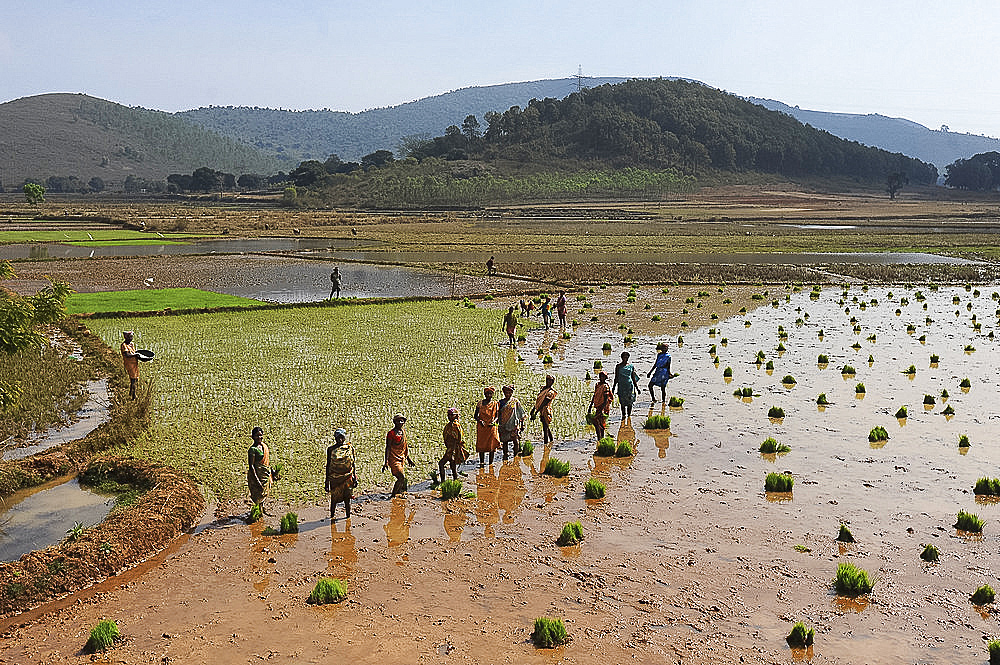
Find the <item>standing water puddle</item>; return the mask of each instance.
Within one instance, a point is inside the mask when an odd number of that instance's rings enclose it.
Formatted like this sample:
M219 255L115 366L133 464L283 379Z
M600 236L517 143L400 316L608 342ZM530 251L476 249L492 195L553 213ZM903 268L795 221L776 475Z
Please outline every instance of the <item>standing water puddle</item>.
M69 480L65 477L38 487L11 495L0 506L0 561L14 561L25 553L44 548L61 541L77 521L88 527L100 522L110 511L114 503L114 498L84 489L76 477Z
M109 398L106 378L95 381L88 382L85 389L89 396L87 401L76 415L77 420L66 427L53 430L49 430L30 440L30 445L24 447L3 451L1 458L7 460L20 460L47 449L73 441L84 437L108 419Z

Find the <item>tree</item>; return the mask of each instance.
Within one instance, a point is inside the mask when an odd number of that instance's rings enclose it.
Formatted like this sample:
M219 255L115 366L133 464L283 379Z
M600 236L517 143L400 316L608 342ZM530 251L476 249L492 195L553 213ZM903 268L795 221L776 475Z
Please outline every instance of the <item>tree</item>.
M45 201L44 196L46 190L42 185L30 182L23 185L23 191L29 204L36 205Z
M96 176L89 179L88 186L91 192L97 193L101 192L105 189L106 185L102 178Z
M11 355L32 347L37 347L47 343L46 337L37 330L39 326L54 323L65 316L65 299L72 292L65 282L50 281L50 285L32 296L24 297L0 288L0 352ZM0 381L0 412L8 411L17 404L21 393L20 384ZM0 266L0 279L12 279L17 276L10 263L5 261Z
M904 172L892 172L887 177L887 191L889 194L891 200L895 200L896 194L903 185L909 185L909 180L907 176Z
M475 115L468 115L463 122L462 127L462 133L470 143L480 138L480 124Z
M253 190L263 188L266 184L267 180L266 176L255 174L241 174L237 180L236 183L239 188L243 190Z
M222 187L223 183L224 174L208 167L200 167L193 172L191 178L190 189L193 191L211 192Z
M309 160L301 162L298 167L289 173L289 177L294 183L296 187L307 187L311 186L327 175L326 167L320 162L316 160Z
M379 168L384 166L393 162L394 158L392 152L387 150L378 150L362 157L361 166L366 172L372 168Z
M289 186L284 189L281 204L287 207L291 207L295 205L298 197L296 186Z

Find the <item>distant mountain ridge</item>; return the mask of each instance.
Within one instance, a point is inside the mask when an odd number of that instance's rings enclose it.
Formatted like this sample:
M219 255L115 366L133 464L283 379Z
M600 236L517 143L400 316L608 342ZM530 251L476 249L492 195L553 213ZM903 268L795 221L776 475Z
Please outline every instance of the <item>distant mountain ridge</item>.
M971 134L964 134L930 129L918 123L901 118L893 118L876 114L857 114L825 112L801 109L773 100L749 97L748 101L792 116L801 122L843 138L894 152L899 152L934 164L943 176L946 166L958 159L989 151L1000 151L1000 139Z

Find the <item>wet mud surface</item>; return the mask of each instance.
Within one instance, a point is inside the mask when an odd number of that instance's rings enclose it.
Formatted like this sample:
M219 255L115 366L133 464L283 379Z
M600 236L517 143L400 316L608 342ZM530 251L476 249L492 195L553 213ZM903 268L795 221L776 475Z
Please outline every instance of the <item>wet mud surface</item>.
M108 655L109 662L326 662L333 658L363 662L714 663L986 663L985 640L1000 633L993 611L972 606L967 598L980 584L995 584L1000 546L996 504L979 500L971 493L977 477L996 475L997 377L996 307L990 285L977 297L958 286L924 291L927 307L904 287L825 289L818 299L773 286L741 291L705 286L706 295L641 287L630 304L623 288L590 295L597 322L583 321L566 341L556 331L532 330L520 352L533 367L580 376L599 360L612 369L623 344L618 319L633 330L632 354L640 377L651 367L656 341L669 340L676 377L666 392L686 399L676 410L641 395L629 424L612 412L611 435L638 442L634 459L594 458L594 441L561 441L528 457L482 470L464 466L474 497L443 502L427 489L391 500L383 495L357 499L352 521L328 522L326 506L298 506L300 534L269 537L233 518L246 506L224 506L156 567L120 582L114 579L24 626L8 620L0 649L2 663L85 662L78 650L99 618L116 619L126 639ZM851 601L833 594L832 579L839 562L851 561L877 577L874 593ZM573 641L555 650L535 650L528 638L537 616L562 617ZM321 575L345 579L349 600L336 606L310 607L304 600ZM794 621L816 627L816 644L809 652L793 651L783 642ZM766 495L762 482L769 471L790 472L796 481L791 495ZM984 534L972 536L951 527L960 508L978 514L987 521ZM574 548L558 548L554 541L566 521L581 521L586 539ZM557 480L537 474L549 455L572 463L569 477ZM606 499L586 502L582 485L594 476L607 484ZM785 456L762 456L756 449L769 435L792 448ZM670 431L645 432L640 424L651 413L671 416ZM548 368L533 353L551 339L561 345ZM939 547L942 561L929 565L918 558L925 542ZM847 523L858 542L847 546L835 541L840 523ZM884 426L891 438L883 444L869 444L868 432ZM287 507L274 505L265 521L273 527ZM751 386L754 398L736 399L732 390ZM783 407L784 419L768 419L770 406ZM968 434L972 447L959 450L960 434ZM815 400L822 391L831 403L821 410ZM910 406L908 419L894 417L903 404ZM935 396L935 404L925 410L924 395Z

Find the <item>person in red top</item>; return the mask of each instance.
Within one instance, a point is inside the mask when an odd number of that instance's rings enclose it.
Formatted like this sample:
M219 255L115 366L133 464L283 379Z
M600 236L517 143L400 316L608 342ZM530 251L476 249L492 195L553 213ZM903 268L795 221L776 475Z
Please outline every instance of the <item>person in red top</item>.
M408 454L408 442L403 427L407 419L401 414L396 414L393 418L394 427L387 432L384 462L382 471L390 470L396 480L392 490L392 496L407 491L407 481L403 472L405 463L412 467L416 466Z
M130 380L130 399L135 401L138 380L139 376L139 357L136 351L133 339L134 335L133 331L123 331L123 335L124 341L120 347L124 368Z
M595 391L588 409L588 415L592 410L596 410L593 420L597 436L598 442L606 435L607 420L613 400L613 394L611 388L607 383L608 374L602 370L599 374L599 381L595 386Z
M557 301L556 306L561 328L566 328L567 304L565 292L561 292Z

